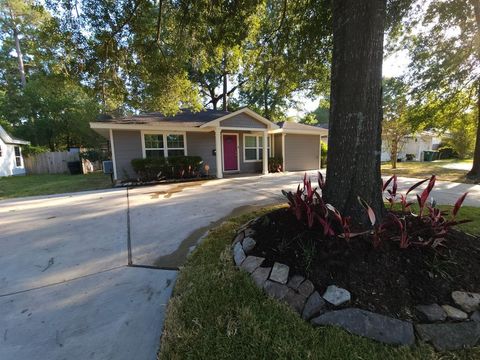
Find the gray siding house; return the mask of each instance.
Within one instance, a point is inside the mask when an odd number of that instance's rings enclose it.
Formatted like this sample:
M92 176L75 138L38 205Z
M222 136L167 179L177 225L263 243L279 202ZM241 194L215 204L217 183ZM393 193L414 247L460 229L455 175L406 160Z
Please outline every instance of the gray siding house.
M268 173L268 157L282 157L284 171L312 170L320 168L320 140L328 135L328 130L312 126L288 122L275 124L246 107L233 112L206 110L195 113L184 109L174 116L165 116L159 113L150 113L120 118L114 118L90 123L91 128L109 140L111 148L115 180L135 176L131 164L131 159L150 157L163 157L183 155L200 156L208 167L210 174L220 178L227 174L250 173Z

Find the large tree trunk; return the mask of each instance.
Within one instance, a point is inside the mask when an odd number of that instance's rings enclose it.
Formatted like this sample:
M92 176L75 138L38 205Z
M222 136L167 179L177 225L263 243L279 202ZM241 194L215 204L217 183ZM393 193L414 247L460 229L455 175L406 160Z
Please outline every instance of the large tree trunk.
M392 169L396 169L397 167L398 149L398 144L395 139L391 145L391 152L390 154L391 158L390 160Z
M359 203L357 197L363 198L373 208L379 220L385 211L382 197L380 164L381 144L383 39L386 4L386 0L333 0L333 17L334 21L331 96L329 135L329 156L326 179L326 199L345 215L352 216L353 221L359 223L367 222L365 212Z
M26 84L26 78L24 65L23 58L23 54L21 50L19 36L17 29L14 26L13 32L15 40L15 44L17 57L19 73L20 73L21 84L22 88L25 88Z
M468 174L467 173L467 178L478 181L480 178L480 78L477 85L478 86L477 91L477 127L476 142L475 146L473 164L472 168Z
M14 37L15 47L17 58L18 64L18 68L20 76L21 84L22 88L25 88L26 84L26 80L24 64L23 59L23 54L21 50L20 43L19 34L17 29L16 20L15 16L11 8L9 9L12 23L13 37Z
M228 111L228 79L226 71L223 75L223 93L222 100L223 104L222 105L223 111Z
M477 127L476 142L475 147L473 164L472 168L468 174L467 173L467 178L479 181L480 179L480 77L477 80ZM476 27L477 33L480 37L480 0L471 0L472 5L473 5L476 22ZM477 60L480 60L480 49L478 41L477 44Z
M228 81L227 62L227 58L224 49L223 62L223 75L222 73L223 89L222 99L223 105L222 103L223 111L228 111Z

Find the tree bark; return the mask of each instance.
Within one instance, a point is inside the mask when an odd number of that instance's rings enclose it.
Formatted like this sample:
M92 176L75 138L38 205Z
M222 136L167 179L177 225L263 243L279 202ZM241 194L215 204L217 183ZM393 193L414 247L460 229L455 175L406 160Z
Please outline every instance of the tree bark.
M358 202L358 195L374 209L380 221L385 210L382 197L380 164L381 146L382 96L382 77L383 43L386 4L386 0L333 0L333 47L330 119L328 148L329 148L325 195L327 201L333 205L344 215L351 216L353 221L359 224L367 222L366 212Z
M478 181L480 181L480 76L477 80L477 128L476 141L474 153L473 165L471 170L467 174L467 178ZM480 36L480 0L471 0L474 10L476 21L476 25L477 35ZM477 57L480 61L480 41L477 40Z
M12 23L12 27L15 44L15 48L17 56L18 66L22 88L25 88L26 84L26 80L24 64L23 59L23 54L21 50L20 43L19 34L18 32L14 14L11 8L9 10Z
M228 111L228 82L227 63L227 58L225 53L224 51L223 62L223 87L222 100L223 104L222 105L223 111Z
M472 180L479 181L480 179L480 78L477 82L477 125L476 141L474 153L473 164L472 168L467 174L467 178Z
M396 169L397 165L398 151L398 144L395 139L394 141L391 145L391 155L390 153L391 159L390 158L392 170L393 169Z
M228 111L228 78L227 73L224 73L223 76L223 88L222 105L223 111Z

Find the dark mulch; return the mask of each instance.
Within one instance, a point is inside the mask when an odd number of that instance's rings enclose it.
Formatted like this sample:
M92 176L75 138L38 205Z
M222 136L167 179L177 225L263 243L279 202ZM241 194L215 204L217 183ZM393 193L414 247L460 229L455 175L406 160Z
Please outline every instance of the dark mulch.
M269 214L254 225L257 243L252 255L266 257L266 266L272 266L275 261L290 265L291 274L300 274L309 278L321 293L332 284L348 289L352 295L352 302L348 305L408 320L415 320L414 305L435 303L453 305L450 293L455 290L459 290L480 292L480 243L478 239L466 236L448 236L444 247L431 248L414 246L407 249L400 249L397 242L384 241L380 249L373 249L370 240L366 237L355 237L348 242L339 238L324 238L323 234L314 230L305 230L305 226L297 221L289 209L280 209Z

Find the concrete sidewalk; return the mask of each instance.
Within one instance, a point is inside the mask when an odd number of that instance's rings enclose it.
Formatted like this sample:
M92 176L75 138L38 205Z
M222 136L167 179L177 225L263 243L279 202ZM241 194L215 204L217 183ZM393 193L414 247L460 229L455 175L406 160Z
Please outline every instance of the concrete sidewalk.
M466 192L468 193L463 205L480 207L480 185L458 183L443 181L436 181L435 187L431 194L432 197L436 200L438 204L449 205L453 205L460 196ZM399 177L398 180L398 191L405 193L411 186L422 179L413 178ZM425 184L412 192L415 193L421 191L425 186ZM384 181L388 179L388 177L384 177ZM411 196L414 200L414 195Z

